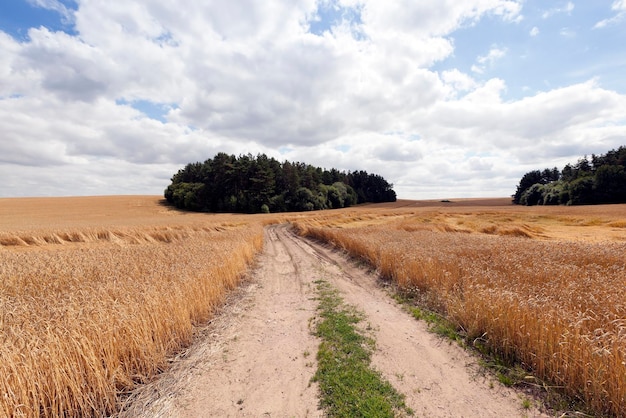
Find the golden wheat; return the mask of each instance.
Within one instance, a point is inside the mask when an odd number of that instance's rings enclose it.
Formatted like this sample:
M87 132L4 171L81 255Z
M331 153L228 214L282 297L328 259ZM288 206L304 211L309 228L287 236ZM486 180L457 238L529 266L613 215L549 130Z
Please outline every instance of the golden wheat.
M584 208L529 208L490 206L475 202L446 204L403 202L320 213L257 217L234 215L181 214L159 204L158 198L141 196L50 199L0 199L0 416L101 416L116 411L125 393L167 367L168 356L191 341L194 325L207 320L262 245L262 226L290 219L305 233L340 246L377 267L382 275L450 317L471 339L483 341L504 357L516 359L601 411L619 416L626 408L626 276L623 258L626 236L623 206Z
M39 226L30 231L22 225L3 232L0 238L0 376L0 416L14 417L99 416L112 413L119 408L122 397L138 383L147 381L167 366L167 357L191 342L194 325L207 321L228 290L233 288L262 245L263 227L259 220L203 215L156 215L157 205L148 206L153 210L144 219L154 224L141 225L140 215L130 225L122 209L111 224L82 226L69 219L49 230Z
M571 220L559 220L557 215L548 213L533 219L534 213L444 213L440 210L428 212L405 212L371 217L368 224L363 223L364 213L357 214L355 224L350 226L349 217L294 221L303 234L332 243L375 266L384 278L395 281L401 290L412 294L456 323L471 341L481 342L504 358L520 362L539 376L552 382L600 413L622 416L626 410L626 267L624 261L626 245L619 237L608 242L609 233L580 242L580 232L568 240L554 238L564 236L563 223ZM615 227L620 220L597 218L597 210L588 222L581 216L574 217L578 228Z

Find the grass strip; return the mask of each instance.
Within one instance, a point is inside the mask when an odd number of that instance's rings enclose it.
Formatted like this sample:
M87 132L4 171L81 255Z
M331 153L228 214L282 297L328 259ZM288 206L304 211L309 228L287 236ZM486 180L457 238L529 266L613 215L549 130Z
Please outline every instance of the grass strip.
M396 290L395 292L390 295L402 306L404 310L412 315L414 319L425 321L428 326L428 330L433 333L449 340L459 343L462 347L466 347L465 338L458 332L457 327L443 316L433 311L417 306L415 302L409 297Z
M319 383L322 396L321 403L329 417L390 417L414 414L404 403L404 395L400 394L380 373L370 367L372 353L374 345L374 340L362 334L356 326L365 317L354 308L345 304L337 291L326 281L320 280L316 282L320 302L318 308L320 319L317 324L316 334L321 340L317 356L318 369L313 379Z

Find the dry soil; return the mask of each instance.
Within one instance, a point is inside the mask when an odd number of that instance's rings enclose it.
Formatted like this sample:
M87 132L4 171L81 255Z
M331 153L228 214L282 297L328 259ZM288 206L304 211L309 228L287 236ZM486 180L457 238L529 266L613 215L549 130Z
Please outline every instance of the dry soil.
M537 408L524 406L525 395L503 386L479 368L475 359L460 347L429 332L425 324L412 318L391 298L373 273L357 265L340 252L295 235L287 225L274 225L267 228L264 252L242 287L232 295L223 310L201 334L193 346L173 361L171 369L133 395L124 416L165 417L317 417L325 415L318 408L318 387L311 381L316 369L315 357L319 341L311 334L317 305L314 281L324 279L338 289L345 302L356 307L366 315L363 322L377 343L372 363L406 398L407 405L413 409L417 417L545 417Z

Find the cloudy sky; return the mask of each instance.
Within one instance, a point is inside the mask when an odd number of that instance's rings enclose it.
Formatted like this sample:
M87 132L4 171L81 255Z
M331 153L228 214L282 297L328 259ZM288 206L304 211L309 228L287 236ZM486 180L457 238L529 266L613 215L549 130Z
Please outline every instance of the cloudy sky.
M234 154L265 153L280 160L300 161L322 167L375 172L393 183L400 199L511 196L524 172L576 162L582 155L601 154L626 143L626 0L561 1L525 0L185 0L8 0L0 5L0 197L123 194L162 194L172 175L189 162L203 161L221 151Z

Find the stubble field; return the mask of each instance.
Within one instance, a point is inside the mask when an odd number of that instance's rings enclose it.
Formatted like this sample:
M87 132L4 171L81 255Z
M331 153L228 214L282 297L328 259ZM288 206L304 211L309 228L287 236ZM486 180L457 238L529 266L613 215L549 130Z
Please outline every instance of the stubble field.
M194 326L207 321L230 289L234 288L263 245L263 224L291 220L303 234L329 242L364 260L407 295L450 318L472 344L524 365L530 372L579 399L597 412L623 417L626 404L626 206L514 208L507 199L442 202L403 202L279 217L256 215L220 215L180 213L160 204L160 199L152 195L86 198L0 199L0 394L0 415L13 416L103 415L117 411L126 393L168 367L168 357L192 341Z

